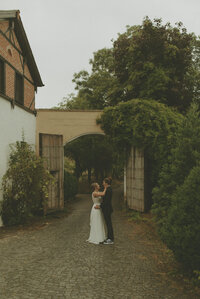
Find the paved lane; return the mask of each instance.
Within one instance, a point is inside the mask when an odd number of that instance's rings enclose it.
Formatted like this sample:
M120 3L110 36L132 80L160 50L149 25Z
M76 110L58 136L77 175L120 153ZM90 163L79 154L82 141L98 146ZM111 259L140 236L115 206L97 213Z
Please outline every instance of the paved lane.
M115 234L115 245L94 245L86 242L89 232L89 215L92 204L89 196L83 196L82 199L74 203L73 211L68 217L56 220L43 228L37 230L20 232L15 235L0 240L0 298L17 298L21 299L30 298L71 298L81 298L85 299L122 298L138 299L143 298L159 298L163 299L172 298L200 298L185 291L183 286L170 280L165 274L163 267L162 254L158 258L157 251L157 243L154 244L149 236L142 231L141 234L134 234L134 225L129 223L121 211L117 209L117 204L113 217L113 222Z

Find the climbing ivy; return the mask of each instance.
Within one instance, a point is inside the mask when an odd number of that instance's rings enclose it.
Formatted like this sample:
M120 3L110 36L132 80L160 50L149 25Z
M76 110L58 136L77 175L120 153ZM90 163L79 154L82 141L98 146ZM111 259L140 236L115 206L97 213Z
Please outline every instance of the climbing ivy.
M174 142L177 129L181 124L184 117L180 114L165 105L153 100L134 99L125 103L121 103L114 107L105 108L102 114L97 121L105 133L122 149L127 149L133 146L145 151L146 158L148 162L151 173L152 186L154 186L158 176L158 174Z
M145 149L150 148L154 148L157 144L158 140L164 139L171 140L176 129L178 124L180 124L182 119L183 119L182 115L173 110L165 105L157 102L153 100L135 99L129 101L125 103L121 103L114 107L105 108L103 113L97 121L106 134L110 136L116 142L121 146L130 145Z

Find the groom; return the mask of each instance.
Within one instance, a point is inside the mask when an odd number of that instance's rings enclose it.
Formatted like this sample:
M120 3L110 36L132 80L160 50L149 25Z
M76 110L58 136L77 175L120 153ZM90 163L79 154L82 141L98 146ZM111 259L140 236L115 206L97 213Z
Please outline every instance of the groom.
M103 200L101 204L101 207L104 217L107 228L107 240L105 240L103 244L113 244L114 242L114 237L112 223L111 219L111 215L113 211L112 204L112 191L111 182L112 182L111 178L105 178L103 181L103 185L105 189L106 187L106 192L104 196L103 195Z

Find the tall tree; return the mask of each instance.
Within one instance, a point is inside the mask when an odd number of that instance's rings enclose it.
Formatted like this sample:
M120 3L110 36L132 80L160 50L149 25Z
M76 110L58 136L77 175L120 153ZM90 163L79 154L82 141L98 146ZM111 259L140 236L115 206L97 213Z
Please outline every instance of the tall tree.
M79 73L75 73L73 81L76 85L75 89L78 90L78 95L82 98L86 98L89 103L91 109L102 109L108 106L114 106L118 101L120 97L121 93L119 83L117 78L114 72L114 62L113 49L108 49L104 48L94 53L94 58L89 60L92 67L92 71L90 75L87 71L80 71Z
M114 72L114 62L113 49L108 49L104 48L94 53L94 57L89 62L92 68L91 74L84 70L74 74L73 80L72 80L75 84L75 90L77 90L77 94L70 94L59 103L56 109L66 109L70 110L77 109L103 109L104 107L113 106L117 104L121 96L121 88L119 84L118 80Z
M195 83L194 76L199 76L199 67L197 67L196 62L200 58L199 53L200 48L199 43L194 34L188 34L186 29L179 22L174 28L168 23L164 26L160 18L152 21L147 17L140 26L127 27L127 31L119 35L118 39L114 42L114 48L113 52L115 61L115 72L118 79L124 90L124 95L122 100L126 101L133 98L149 99L153 99L171 106L177 107L181 111L185 111L189 106L192 100L198 94L195 90Z
M113 43L113 47L109 49L104 48L94 53L93 57L90 62L92 68L90 73L84 70L74 74L73 81L78 94L72 98L72 102L68 97L67 103L64 103L67 109L77 109L77 105L89 109L102 109L109 106L114 106L120 102L125 102L131 99L137 98L144 99L152 99L176 108L183 113L194 99L200 100L200 40L193 34L188 33L181 23L177 23L174 28L168 23L163 25L161 19L151 21L147 16L143 21L142 25L128 27L125 33L119 34L117 39Z
M90 104L86 98L84 97L81 98L79 95L76 95L73 93L69 94L67 95L69 96L64 97L62 101L58 104L59 105L52 108L54 109L63 110L87 110L91 109L90 106Z

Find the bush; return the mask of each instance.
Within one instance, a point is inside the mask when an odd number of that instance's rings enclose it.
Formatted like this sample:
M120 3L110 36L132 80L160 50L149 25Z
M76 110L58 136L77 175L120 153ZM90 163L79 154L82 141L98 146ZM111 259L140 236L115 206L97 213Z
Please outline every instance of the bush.
M168 216L160 231L162 238L166 243L169 248L173 250L174 254L178 261L180 261L186 269L195 270L200 270L200 250L199 252L200 244L200 166L198 166L193 168L188 176L184 181L183 185L179 186L174 194L173 194L171 206L168 213Z
M199 252L200 240L200 200L199 196L200 192L200 180L199 176L200 172L200 114L198 104L193 104L183 121L183 125L177 130L175 146L171 151L170 155L159 176L158 186L153 191L153 196L154 204L152 209L155 214L159 232L161 237L173 251L176 257L183 265L189 269L200 270L200 256Z
M66 201L70 199L75 198L73 197L77 194L78 188L78 181L76 177L72 174L69 172L65 170L64 173L64 200Z
M166 220L164 219L168 217L168 211L171 205L174 192L176 192L177 187L182 185L185 179L189 174L193 167L198 166L200 159L200 114L198 110L198 105L193 104L185 118L184 118L182 126L178 127L175 137L176 137L174 148L172 149L168 158L160 173L158 183L157 181L157 186L153 191L153 199L154 201L153 210L156 215L158 224L159 224L160 228Z
M29 218L39 213L43 213L44 204L48 196L48 186L52 178L48 171L44 167L42 158L36 156L30 145L23 141L24 142L18 142L13 146L11 146L11 150L8 169L2 180L3 200L1 203L1 208L0 212L4 225L13 225L25 223Z

